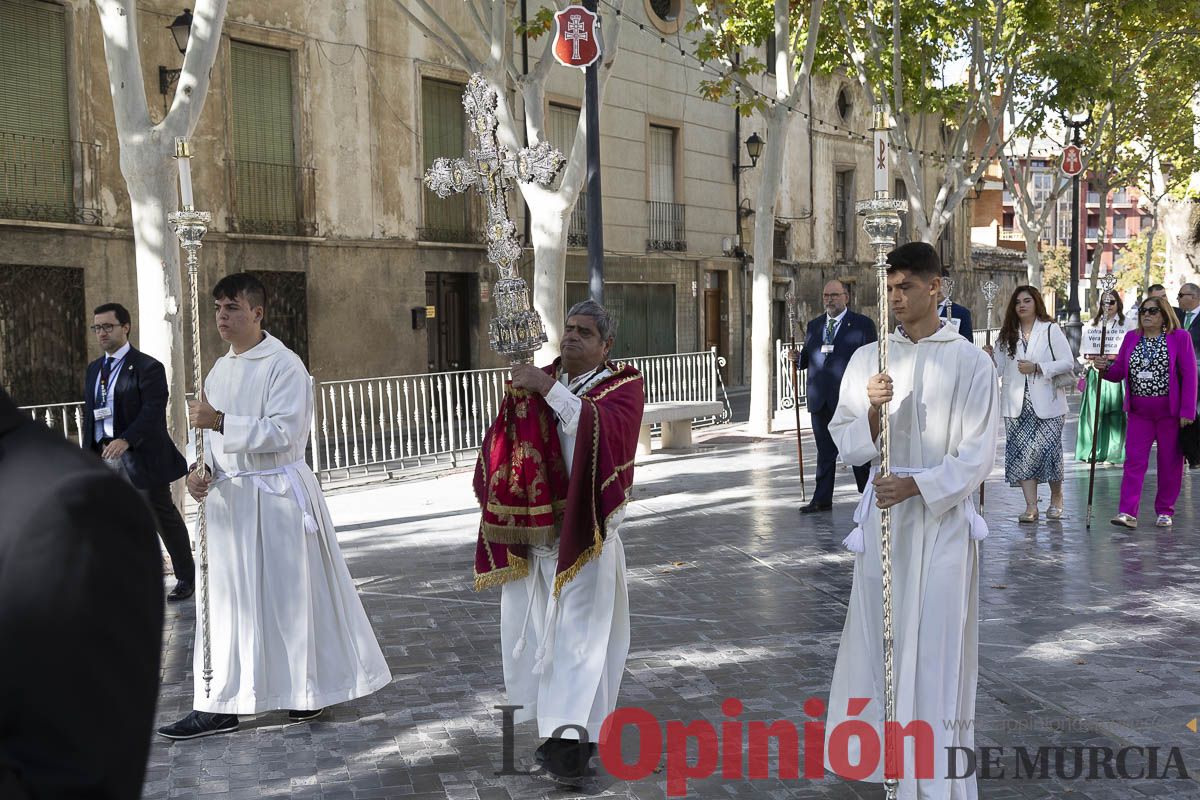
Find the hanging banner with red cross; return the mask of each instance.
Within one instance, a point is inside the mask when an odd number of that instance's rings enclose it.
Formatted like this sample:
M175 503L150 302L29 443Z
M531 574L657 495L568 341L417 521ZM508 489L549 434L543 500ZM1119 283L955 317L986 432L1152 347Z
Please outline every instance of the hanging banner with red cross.
M599 19L597 14L579 5L572 5L555 14L556 28L553 51L554 56L559 63L567 67L585 68L597 61L600 55L600 48L598 39L599 29Z

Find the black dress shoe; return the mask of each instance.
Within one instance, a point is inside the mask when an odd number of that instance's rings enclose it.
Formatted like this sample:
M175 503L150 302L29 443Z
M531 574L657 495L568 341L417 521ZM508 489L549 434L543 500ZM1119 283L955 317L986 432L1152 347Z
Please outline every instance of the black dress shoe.
M807 504L800 508L800 513L805 514L809 514L817 512L828 511L832 508L832 503L818 503L814 501Z
M570 786L578 786L586 778L595 774L589 763L596 750L596 745L592 743L583 744L576 740L559 739L551 738L541 746L545 749L545 758L542 763L547 775L556 782Z
M184 740L237 731L239 723L237 715L211 713L194 710L187 716L174 724L158 729L158 733L166 738L174 740Z
M288 713L289 720L292 722L303 722L315 719L323 714L324 708L312 710L290 710Z
M172 591L167 595L167 600L171 602L180 601L187 599L193 596L195 590L193 584L187 581L179 580L176 584Z

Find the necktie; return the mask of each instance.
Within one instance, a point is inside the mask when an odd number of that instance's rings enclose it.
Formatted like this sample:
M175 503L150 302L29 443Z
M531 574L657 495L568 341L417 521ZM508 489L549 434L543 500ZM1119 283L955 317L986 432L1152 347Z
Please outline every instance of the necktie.
M1190 329L1193 320L1195 315L1195 311L1188 311L1185 316L1184 329Z
M111 368L113 360L111 356L106 356L100 370L100 387L99 404L106 404L108 393L108 388L111 375Z
M831 344L833 343L836 321L833 317L828 318L825 334L825 344Z

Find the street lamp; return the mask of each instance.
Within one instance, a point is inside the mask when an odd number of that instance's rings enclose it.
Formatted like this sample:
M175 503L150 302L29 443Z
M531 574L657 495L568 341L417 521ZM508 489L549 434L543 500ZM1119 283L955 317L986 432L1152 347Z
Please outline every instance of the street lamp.
M180 54L185 54L187 47L193 20L193 15L190 9L185 8L181 14L176 17L168 27L174 39ZM166 102L165 98L177 81L182 71L181 69L170 69L160 65L159 70L160 92L164 97L164 107Z
M751 162L748 166L738 163L740 159L733 164L733 175L735 182L739 174L744 171L755 168L758 160L761 155L765 142L755 131L747 139L744 143Z
M1080 278L1080 222L1079 218L1081 170L1072 177L1072 232L1070 248L1070 264L1069 297L1067 307L1066 333L1074 355L1078 356L1081 340L1082 325L1078 289ZM1091 111L1086 109L1074 112L1066 123L1072 128L1072 144L1079 148L1082 142L1080 130L1091 122Z

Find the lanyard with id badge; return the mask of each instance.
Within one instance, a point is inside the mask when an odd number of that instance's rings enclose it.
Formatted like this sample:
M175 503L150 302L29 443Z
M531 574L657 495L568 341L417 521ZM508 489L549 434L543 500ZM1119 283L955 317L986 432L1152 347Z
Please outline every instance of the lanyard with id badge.
M119 371L124 359L113 361L107 376L102 365L98 382L98 387L96 395L97 402L94 411L94 419L98 422L106 420L113 416L113 409L108 405L109 389L114 377L119 375Z
M834 346L833 341L837 325L836 320L829 317L825 330L823 343L820 350L821 354L831 354L834 350Z

